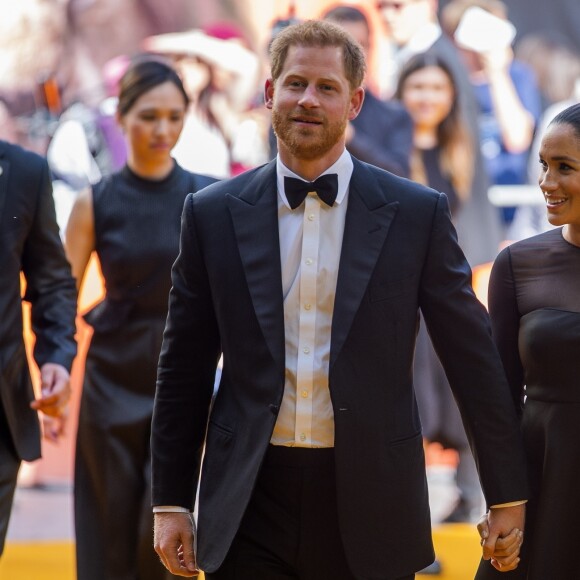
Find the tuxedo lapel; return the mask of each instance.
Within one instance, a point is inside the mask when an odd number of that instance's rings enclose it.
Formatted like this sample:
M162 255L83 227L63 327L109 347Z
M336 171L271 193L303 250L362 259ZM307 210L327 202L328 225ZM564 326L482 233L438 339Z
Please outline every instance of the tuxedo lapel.
M349 188L349 197L337 284L332 327L330 366L332 367L347 337L357 310L365 293L372 273L384 244L389 228L398 208L398 202L389 202L376 177L357 160L353 159L355 165Z
M259 170L242 191L238 197L228 195L227 199L232 219L238 247L254 309L265 339L277 364L283 365L285 356L283 298L278 227L276 185L276 163L273 161Z

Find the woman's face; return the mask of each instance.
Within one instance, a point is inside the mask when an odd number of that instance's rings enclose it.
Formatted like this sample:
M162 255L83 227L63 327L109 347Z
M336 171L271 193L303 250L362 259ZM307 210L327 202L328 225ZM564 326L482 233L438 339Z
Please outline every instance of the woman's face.
M183 127L186 108L184 96L173 82L168 81L156 86L138 98L132 107L126 114L119 118L119 123L125 133L128 144L129 154L135 161L146 163L166 160L169 156L179 137Z
M431 129L436 129L449 114L452 108L454 99L454 90L451 80L444 70L436 66L430 66L417 70L409 75L404 82L402 93L402 101L418 128Z
M545 198L548 219L551 224L557 226L570 224L576 228L580 228L580 138L572 126L567 124L558 124L549 126L542 140L539 153L541 168L539 180L539 184Z

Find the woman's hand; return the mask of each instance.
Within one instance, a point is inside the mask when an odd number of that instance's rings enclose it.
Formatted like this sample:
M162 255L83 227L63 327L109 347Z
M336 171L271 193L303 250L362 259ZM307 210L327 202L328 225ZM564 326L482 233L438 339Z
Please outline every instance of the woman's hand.
M486 551L486 541L490 537L489 518L489 514L484 514L477 523L477 529L480 536L484 559L489 559L492 566L502 572L506 572L514 570L518 565L520 561L519 555L523 541L523 531L517 528L513 528L507 536L497 538L494 549L489 557L489 547Z

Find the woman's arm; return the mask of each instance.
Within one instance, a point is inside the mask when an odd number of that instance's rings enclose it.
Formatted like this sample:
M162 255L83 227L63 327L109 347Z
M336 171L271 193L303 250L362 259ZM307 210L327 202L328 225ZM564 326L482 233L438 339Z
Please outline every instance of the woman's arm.
M519 336L520 314L518 306L511 260L511 253L508 246L498 255L493 266L490 278L488 296L489 311L491 319L493 337L499 351L517 412L520 417L523 409L524 381L524 372L519 353L518 340Z
M80 289L86 269L92 253L95 248L95 237L94 216L92 198L92 190L88 188L80 192L73 206L66 229L65 244L65 250L67 258L71 266L72 274L76 281L77 292Z
M520 98L510 75L510 66L513 59L513 54L510 48L506 49L502 48L482 54L483 67L489 83L493 105L505 147L511 153L520 153L528 150L532 142L535 123L534 117L525 107Z

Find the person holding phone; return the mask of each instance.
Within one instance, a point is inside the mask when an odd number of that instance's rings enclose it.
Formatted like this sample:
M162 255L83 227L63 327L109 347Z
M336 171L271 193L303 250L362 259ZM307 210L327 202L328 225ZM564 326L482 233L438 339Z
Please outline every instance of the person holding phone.
M480 137L480 146L491 183L498 185L517 185L527 183L527 160L536 125L541 113L541 97L532 70L524 64L514 59L511 43L516 30L507 19L507 6L499 0L452 0L442 11L442 24L446 31L455 41L467 66L479 108L478 114ZM502 209L503 220L506 225L510 224L515 213L515 207Z

